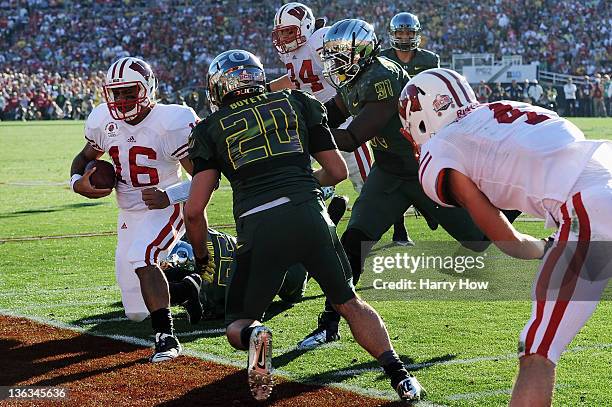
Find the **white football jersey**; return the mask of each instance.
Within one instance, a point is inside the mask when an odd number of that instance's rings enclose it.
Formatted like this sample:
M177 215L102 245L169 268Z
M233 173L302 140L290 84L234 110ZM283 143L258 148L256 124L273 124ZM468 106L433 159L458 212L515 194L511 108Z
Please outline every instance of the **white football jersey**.
M141 197L141 190L154 186L162 189L181 181L181 168L179 160L188 156L188 138L192 128L199 120L193 109L188 106L156 104L144 120L138 124L133 126L112 118L104 102L93 109L85 124L85 139L96 150L108 153L112 160L118 177L116 195L119 208L127 210L140 210L147 209Z
M323 76L323 64L319 52L321 52L323 47L323 37L330 27L322 27L314 32L305 44L296 50L285 54L279 54L279 56L286 67L288 76L298 89L304 90L314 95L316 99L324 103L336 95L336 89L327 82Z
M568 199L575 183L594 151L605 142L585 140L583 133L569 121L559 117L555 112L520 102L502 101L478 106L473 112L442 129L422 146L419 170L419 179L426 194L441 206L452 206L446 198L441 173L446 169L454 169L469 177L497 208L504 209L517 209L544 219L555 215L549 211L549 200L564 202Z

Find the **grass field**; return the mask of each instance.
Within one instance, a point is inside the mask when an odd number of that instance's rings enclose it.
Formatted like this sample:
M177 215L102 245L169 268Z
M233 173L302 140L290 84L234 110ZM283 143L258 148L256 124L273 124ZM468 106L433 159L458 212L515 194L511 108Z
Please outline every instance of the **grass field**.
M68 186L70 161L83 145L82 122L0 123L0 313L23 315L80 327L98 335L119 335L150 339L150 322L138 324L124 320L119 295L114 279L114 259L116 208L113 196L98 200L88 200L71 192ZM514 354L519 333L530 314L530 303L526 301L479 302L475 301L379 301L372 304L386 321L398 352L413 369L429 392L428 399L432 403L455 406L493 406L507 404L517 365ZM275 316L267 323L275 333L275 366L287 377L305 382L336 383L363 393L393 397L386 380L366 353L353 342L345 324L341 329L344 340L304 354L291 349L298 341L313 328L323 300L319 288L311 281L305 302L288 309L280 303L273 304L270 314ZM602 302L590 321L571 345L559 364L555 406L612 406L612 303ZM245 353L235 351L226 343L221 322L189 327L177 307L176 328L185 347L192 355L244 366ZM215 194L209 213L210 225L234 234L229 185L225 182ZM612 119L574 119L575 123L591 138L612 139ZM409 216L406 223L414 240L449 240L442 230L430 231L422 218ZM520 230L539 236L547 235L542 223L518 220ZM533 275L536 269L516 261L516 269ZM346 181L339 188L340 192L355 198L352 188ZM65 236L57 239L25 239L43 236ZM89 233L95 236L66 237ZM344 220L339 229L340 234L347 224ZM391 240L388 233L380 244Z

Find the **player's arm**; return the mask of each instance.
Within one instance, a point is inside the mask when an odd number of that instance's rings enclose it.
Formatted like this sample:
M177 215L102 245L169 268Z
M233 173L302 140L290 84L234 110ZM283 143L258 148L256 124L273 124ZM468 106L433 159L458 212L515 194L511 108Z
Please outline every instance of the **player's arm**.
M286 74L278 78L271 81L267 83L269 90L269 91L273 92L285 89L295 89L295 86L293 82L292 82L287 74Z
M513 257L524 259L537 259L543 257L545 250L545 245L544 241L517 231L500 210L492 204L489 200L467 176L458 171L450 169L447 176L448 193L455 202L467 210L475 223L488 238L503 252Z
M316 170L313 174L321 186L334 186L348 177L348 170L345 162L338 151L331 132L324 117L321 123L309 128L309 151L322 168Z
M86 165L91 161L100 158L104 152L94 149L88 142L85 146L74 158L71 165L71 187L73 191L88 198L95 199L107 196L112 192L112 189L98 189L93 186L90 181L90 177L96 169L95 167L85 172Z
M187 180L174 185L170 186L164 190L154 187L143 189L141 192L142 199L146 205L148 209L152 210L157 209L163 209L173 204L184 202L188 199L191 183L191 175L193 172L193 162L187 157L180 160L181 165L189 175Z

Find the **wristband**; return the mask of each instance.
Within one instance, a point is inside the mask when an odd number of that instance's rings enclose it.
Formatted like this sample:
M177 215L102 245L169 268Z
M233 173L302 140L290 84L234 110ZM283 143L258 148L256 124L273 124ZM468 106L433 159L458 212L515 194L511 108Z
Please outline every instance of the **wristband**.
M169 201L171 205L177 203L186 202L189 196L191 181L185 181L168 187L165 191L168 197Z
M74 185L78 180L82 178L82 175L80 174L74 174L71 176L70 183L70 187L73 192L75 192L74 189Z

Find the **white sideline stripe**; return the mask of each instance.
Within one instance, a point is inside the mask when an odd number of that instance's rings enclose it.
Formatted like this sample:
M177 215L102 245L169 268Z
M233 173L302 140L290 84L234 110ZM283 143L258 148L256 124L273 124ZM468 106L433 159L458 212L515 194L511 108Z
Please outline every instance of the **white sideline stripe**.
M114 322L126 321L129 319L126 317L113 317L115 318L111 318L103 319L105 318L95 319L89 319L81 321L79 322L84 325L96 324Z
M478 398L491 397L499 395L509 395L513 392L511 388L509 389L502 389L487 391L467 393L463 393L451 395L446 397L446 399L455 401L458 400L474 399ZM570 385L568 384L559 383L554 386L555 390L570 387Z
M485 361L493 361L513 359L517 358L516 352L511 354L492 356L487 356L462 359L454 359L446 361L436 362L431 362L412 364L406 365L407 370L418 370L427 367L460 364L468 364L477 363ZM600 350L612 348L612 343L607 344L597 344L573 347L565 351L564 353L573 353L591 350ZM333 375L340 376L354 376L369 372L376 372L381 371L381 368L375 367L377 368L349 369L336 372Z
M19 306L9 309L0 309L0 313L12 312L28 310L35 310L43 308L69 307L76 306L82 306L105 305L110 305L108 300L103 301L77 302L57 303L39 304L37 305Z
M60 321L39 317L31 316L8 310L0 310L0 315L3 315L28 319L40 323L59 328L94 336L107 338L144 347L153 347L154 341L123 335L112 335L89 331L85 328L74 325L64 323ZM360 387L343 383L324 384L325 387L336 388L352 392L356 394L390 400L397 400L397 395L392 391L384 391ZM203 360L235 367L242 369L246 367L243 359L239 361L208 353L189 349L184 349L182 354L195 357ZM274 375L303 384L314 384L301 379L294 374L283 370L276 369ZM420 406L440 406L425 402L421 402Z
M188 337L202 335L216 334L221 333L225 333L226 329L224 328L215 328L213 329L201 330L184 332L180 333L176 333L176 336L181 337Z
M40 290L22 290L0 291L0 297L12 296L17 295L27 295L50 294L65 292L71 292L98 291L120 292L117 286L95 286L91 287L71 288L44 289Z

